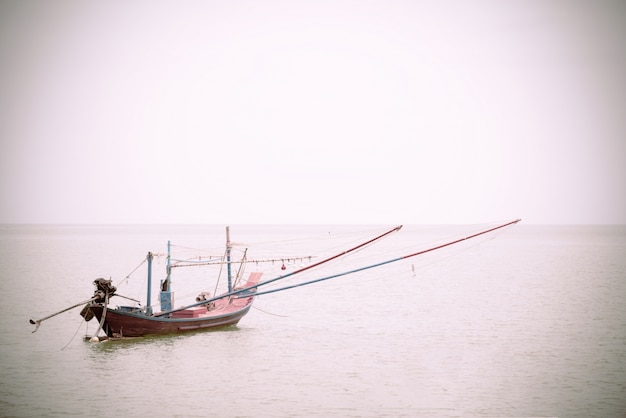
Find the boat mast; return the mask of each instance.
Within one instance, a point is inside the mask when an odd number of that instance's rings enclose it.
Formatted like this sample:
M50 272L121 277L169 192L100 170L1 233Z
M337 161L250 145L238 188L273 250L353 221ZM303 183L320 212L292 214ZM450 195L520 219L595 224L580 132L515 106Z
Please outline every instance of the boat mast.
M147 315L152 315L151 298L151 293L152 265L153 255L150 251L147 256L148 267L147 286L147 298L146 307L145 311Z
M230 233L229 226L226 226L226 249L227 267L228 289L228 293L232 293L232 284L231 261L231 252Z
M171 243L168 239L167 249L168 253L167 254L167 262L166 273L167 277L166 278L167 288L163 290L169 290L170 286L171 265Z

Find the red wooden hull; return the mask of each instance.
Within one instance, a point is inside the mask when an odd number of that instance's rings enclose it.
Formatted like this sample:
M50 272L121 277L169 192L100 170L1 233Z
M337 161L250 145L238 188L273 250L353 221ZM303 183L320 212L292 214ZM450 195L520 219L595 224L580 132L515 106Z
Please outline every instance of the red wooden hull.
M221 327L237 324L242 317L246 315L251 308L254 296L242 298L223 299L215 301L215 307L208 311L205 307L199 309L176 312L166 317L149 316L139 312L132 312L119 308L115 309L107 308L103 329L108 337L137 337L147 335L174 334ZM104 308L103 304L98 303L89 306L100 323Z

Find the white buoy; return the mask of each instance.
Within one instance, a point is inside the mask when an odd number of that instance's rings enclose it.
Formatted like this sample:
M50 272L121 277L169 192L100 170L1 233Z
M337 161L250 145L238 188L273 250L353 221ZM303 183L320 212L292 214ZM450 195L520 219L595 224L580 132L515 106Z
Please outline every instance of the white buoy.
M91 342L98 342L100 341L98 337L96 336L95 336L91 338L90 341Z

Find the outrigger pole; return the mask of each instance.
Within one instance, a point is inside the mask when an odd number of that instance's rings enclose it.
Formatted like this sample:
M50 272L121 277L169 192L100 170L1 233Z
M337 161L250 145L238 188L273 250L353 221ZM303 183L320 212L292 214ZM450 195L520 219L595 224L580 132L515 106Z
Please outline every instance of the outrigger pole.
M229 292L206 300L179 308L159 313L153 316L158 317L166 315L193 307L207 304L213 301L240 294L270 283L286 278L304 271L318 266L357 250L401 229L403 225L399 225L378 236L345 251L305 267L301 268L290 273L285 274L258 284L256 285L233 291L229 287Z
M502 225L468 236L443 244L411 254L392 259L367 266L321 278L301 283L270 290L255 293L255 295L262 295L282 291L319 282L342 276L343 276L370 269L388 264L406 259L429 252L433 251L467 240L471 239L476 237L510 225L515 224L521 221L521 218Z

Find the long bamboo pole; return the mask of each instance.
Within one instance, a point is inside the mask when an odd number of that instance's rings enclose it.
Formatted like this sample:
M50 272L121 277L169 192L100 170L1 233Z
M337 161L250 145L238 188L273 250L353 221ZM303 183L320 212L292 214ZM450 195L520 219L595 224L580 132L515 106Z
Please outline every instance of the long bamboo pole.
M410 254L385 261L344 272L305 282L279 288L255 293L257 296L286 290L311 284L351 274L381 266L409 258L456 244L488 233L517 223L521 221L521 218L502 225L480 232L440 245Z

